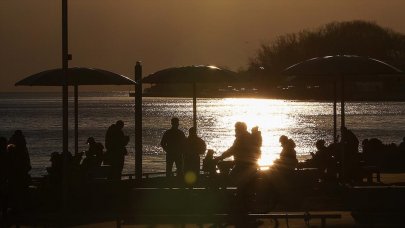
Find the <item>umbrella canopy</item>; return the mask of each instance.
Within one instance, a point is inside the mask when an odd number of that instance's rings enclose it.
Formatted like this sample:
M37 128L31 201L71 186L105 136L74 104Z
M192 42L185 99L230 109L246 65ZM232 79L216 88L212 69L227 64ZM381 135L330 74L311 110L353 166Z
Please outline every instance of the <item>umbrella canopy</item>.
M78 85L130 85L137 84L133 80L125 76L101 69L80 67L76 67L72 68L68 68L67 73L68 85L71 85L75 87L74 93L75 121L75 153L79 152L78 151ZM64 72L62 68L57 68L59 69L46 70L27 77L21 80L14 85L16 86L64 86Z
M296 76L296 79L300 79L307 80L311 78L317 81L329 81L333 78L340 80L341 75L354 75L357 77L351 77L350 80L361 80L382 77L385 75L402 74L402 71L382 61L373 58L353 55L337 55L333 56L328 56L312 58L286 68L282 73L291 76Z
M194 65L192 66L174 67L161 70L151 74L143 79L142 82L147 83L151 83L155 84L162 83L188 83L193 85L193 125L196 129L197 126L196 121L196 84L203 83L231 83L237 81L237 73L229 70L219 68L215 66L199 65Z
M125 76L101 69L80 67L75 67L73 68L68 68L67 75L68 73L68 85L130 85L135 84L135 81ZM59 68L57 69L47 70L35 74L23 79L15 84L17 86L62 86L64 82L63 69Z

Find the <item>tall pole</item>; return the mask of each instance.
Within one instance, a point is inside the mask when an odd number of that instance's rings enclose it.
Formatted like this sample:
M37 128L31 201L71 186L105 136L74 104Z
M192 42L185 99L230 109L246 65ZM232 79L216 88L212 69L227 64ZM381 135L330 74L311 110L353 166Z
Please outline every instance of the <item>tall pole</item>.
M62 150L63 158L63 173L64 173L62 181L62 213L65 214L64 210L67 210L68 200L67 193L68 195L68 180L67 176L68 168L67 162L68 164L68 102L68 62L69 58L68 51L68 7L67 0L62 0L62 59L63 81L62 92L63 126L63 152Z
M194 81L193 86L193 126L196 130L197 128L197 118L196 111L197 113L196 106L196 84Z
M341 78L341 127L343 128L345 125L345 85L344 87L345 82L344 75L342 75Z
M79 153L78 152L78 85L74 85L74 118L74 129L75 133L74 136L75 150L75 154Z
M334 86L333 91L333 120L334 136L334 143L337 143L337 86L336 81L335 79L333 86Z
M135 70L135 83L136 81L135 88L135 177L137 180L141 180L142 176L142 121L142 67L140 62L139 61L136 63Z
M345 141L345 137L346 138L343 132L343 127L345 127L345 91L344 86L345 82L344 75L341 75L341 143L340 150L341 148L341 153L342 159L341 157L342 162L341 167L341 179L342 181L346 181L347 176L346 173L347 172L346 167L347 166L346 161Z
M63 153L67 153L68 151L68 77L67 73L68 67L68 9L67 0L62 0L62 67L64 75L64 81L62 89L62 96L63 124Z

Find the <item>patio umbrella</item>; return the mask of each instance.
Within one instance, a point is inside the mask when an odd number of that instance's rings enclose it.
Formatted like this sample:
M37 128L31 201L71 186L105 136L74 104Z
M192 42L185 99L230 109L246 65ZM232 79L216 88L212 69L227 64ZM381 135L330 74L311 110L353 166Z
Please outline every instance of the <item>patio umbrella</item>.
M67 86L74 86L75 104L75 153L79 152L78 151L78 86L81 85L134 85L135 81L125 76L101 69L80 67L76 67L72 68L67 68ZM15 86L64 86L64 73L62 68L57 69L47 70L32 75L17 82Z
M341 126L343 127L345 124L344 102L345 104L344 88L345 80L355 80L360 81L365 80L376 79L374 80L382 79L388 75L398 75L403 73L402 71L382 61L372 58L353 55L336 55L334 56L328 56L312 58L286 68L282 73L289 76L289 81L300 81L326 83L333 83L335 88L334 97L334 141L336 142L337 138L336 133L336 83L340 80L341 90ZM348 76L354 76L349 78Z
M187 83L192 84L193 88L193 127L197 128L196 117L196 83L231 83L237 81L237 77L235 72L228 70L222 69L215 66L199 65L194 65L192 66L174 67L161 70L151 74L142 80L145 83L157 84L160 83Z

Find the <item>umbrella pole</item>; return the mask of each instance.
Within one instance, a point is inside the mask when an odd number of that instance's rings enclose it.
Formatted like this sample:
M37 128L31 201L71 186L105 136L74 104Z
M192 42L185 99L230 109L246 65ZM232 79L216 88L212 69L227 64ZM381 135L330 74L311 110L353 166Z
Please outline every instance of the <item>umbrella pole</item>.
M344 80L344 76L342 74L341 79L341 127L344 127L345 125L345 90L344 86L345 82Z
M68 155L67 157L68 151L68 62L69 58L68 53L68 5L67 0L62 0L62 59L63 79L62 94L63 124L63 148L62 152L63 156L63 174L64 172L62 183L62 213L67 210L68 202L68 181L67 176L68 168L67 170L68 164Z
M67 41L68 33L68 21L67 16L68 18L67 11L68 13L67 4L67 0L62 0L62 65L64 76L64 81L62 89L62 97L63 103L62 101L63 111L63 153L67 153L68 151L68 77L67 73L68 65L68 39Z
M337 86L336 81L334 81L333 100L333 120L334 136L334 143L337 143Z
M341 179L342 181L346 181L347 176L346 172L347 172L346 168L346 164L345 159L346 161L345 149L345 145L343 132L343 128L345 125L345 102L344 83L344 75L342 75L341 78L341 148L342 159L341 170L342 177Z
M135 177L137 180L141 180L142 176L142 67L139 61L136 63L135 70L135 82L137 83L135 86Z
M196 107L196 83L193 83L193 126L196 130L197 128L197 122Z
M74 129L75 131L75 154L79 153L78 152L78 85L74 85L74 103L75 121Z

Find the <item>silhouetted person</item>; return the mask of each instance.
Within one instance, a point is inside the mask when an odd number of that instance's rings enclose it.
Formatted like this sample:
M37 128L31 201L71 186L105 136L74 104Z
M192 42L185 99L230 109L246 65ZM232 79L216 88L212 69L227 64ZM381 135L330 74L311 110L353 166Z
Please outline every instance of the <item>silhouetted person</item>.
M4 137L0 137L0 211L1 215L2 213L2 217L0 220L5 221L7 216L7 197L6 193L7 177L7 139ZM0 222L0 227L2 227L1 223Z
M21 130L16 130L12 136L10 138L8 144L12 144L13 150L14 152L10 154L8 151L8 155L13 157L8 157L10 158L17 159L12 161L14 162L18 160L17 166L18 165L22 168L22 172L27 172L32 169L31 168L30 158L26 144L26 140Z
M275 165L277 169L278 168L282 170L286 170L290 171L295 169L298 165L298 161L296 157L296 153L295 148L296 147L295 142L291 139L284 135L282 135L279 140L281 144L282 148L279 159L275 161Z
M241 207L240 209L244 210L247 209L247 205L249 189L249 183L254 180L254 177L257 171L258 165L258 157L256 152L256 148L257 149L251 134L247 130L246 123L242 122L237 122L235 125L235 139L233 145L220 156L216 160L221 160L225 158L233 156L234 158L234 166L231 171L230 175L232 180L236 183L237 189L237 198Z
M7 147L7 169L8 191L8 198L10 207L18 214L23 208L24 202L26 198L27 194L28 187L30 180L29 172L31 168L30 160L28 152L26 148L22 148L14 144L9 144Z
M18 149L22 149L27 150L26 144L26 140L24 135L23 134L21 130L16 130L12 136L10 138L8 144L14 144Z
M204 159L203 160L203 171L209 175L211 177L216 175L216 169L217 161L218 160L214 159L214 150L209 149Z
M127 153L126 146L129 141L129 137L125 135L122 130L124 126L124 122L122 120L118 120L116 123L111 125L108 129L106 133L105 141L105 145L107 150L106 154L106 158L111 167L111 173L110 178L116 180L120 180L124 164L125 156Z
M104 148L102 144L98 142L97 143L93 137L89 137L87 141L89 148L85 153L86 156L81 164L81 169L83 174L88 178L91 176L91 172L96 170L98 166L99 167L100 167L102 163L103 151Z
M189 130L189 135L186 140L186 149L184 155L184 171L186 175L188 172L192 172L193 174L197 176L199 175L200 167L200 155L204 154L206 150L206 143L199 136L198 138L196 130L193 126Z
M256 156L256 160L260 159L261 155L262 138L261 131L259 131L258 126L256 126L251 129L252 140L252 144L255 156Z
M173 162L176 166L176 172L178 177L182 176L183 172L183 156L186 144L186 138L183 132L178 129L179 125L179 119L175 117L171 119L171 128L165 131L161 140L161 145L163 149L166 153L166 176L172 176L172 172Z
M57 152L52 152L51 154L50 163L51 161L51 166L49 167L47 167L47 169L49 180L51 184L60 184L62 180L63 166L63 159L62 155Z
M4 137L0 137L0 182L0 187L4 185L1 184L5 182L2 181L5 180L6 174L6 167L7 161L6 163L7 149L7 142L8 142L6 138Z
M258 166L257 162L258 158L256 154L255 147L252 139L252 135L247 131L247 125L243 122L237 122L235 125L235 139L233 145L220 156L216 160L222 160L233 155L235 164L231 172L234 177L238 177L239 180L245 176L250 176L250 174L255 173Z
M89 137L87 140L87 144L89 145L88 152L89 155L95 157L95 162L97 166L100 166L102 164L103 160L103 151L104 147L100 142L96 142L94 138L93 137Z
M334 168L334 162L329 148L325 145L325 142L322 138L321 140L317 140L317 142L315 143L317 150L315 153L311 153L313 162L314 162L315 167L319 170L321 177L323 178L329 175L333 175L330 172L335 169Z
M360 162L358 150L359 142L358 138L355 136L353 132L345 127L342 127L342 131L341 146L343 150L343 160L342 169L343 167L342 173L342 177L346 180L353 180L357 178L358 177L358 173L360 170Z

